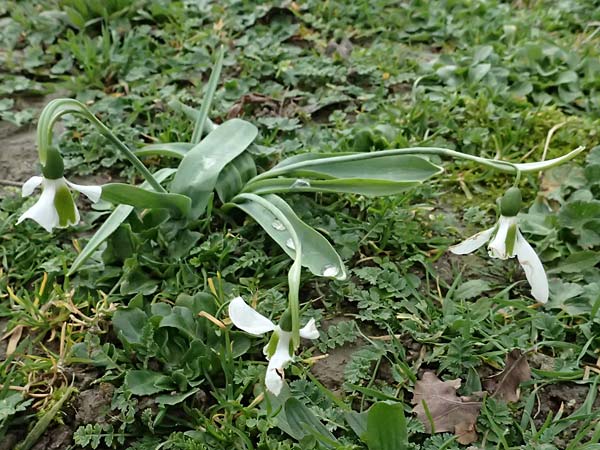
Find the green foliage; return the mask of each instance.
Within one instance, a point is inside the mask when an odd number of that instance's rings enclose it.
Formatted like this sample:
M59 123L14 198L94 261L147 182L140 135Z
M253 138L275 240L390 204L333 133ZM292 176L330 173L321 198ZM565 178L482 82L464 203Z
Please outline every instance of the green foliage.
M304 448L365 448L346 413L365 418L371 405L389 401L408 403L414 383L424 369L436 370L441 379L462 378L461 395L481 390L512 348L528 350L534 381L522 384L520 401L507 405L487 396L478 423L478 447L500 448L592 450L599 442L595 371L600 331L600 276L598 272L600 179L599 114L599 39L593 24L600 19L594 1L528 2L316 1L290 3L154 1L80 1L38 2L13 0L0 4L3 77L0 82L0 118L19 127L35 120L46 94L67 91L89 107L129 148L138 149L152 172L161 167L176 167L188 155L199 107L203 106L215 47L226 44L222 75L209 116L218 124L241 120L258 127L256 138L237 158L225 158L221 172L211 179L205 215L188 222L159 212L120 206L109 216L108 204L82 210L83 224L50 237L31 223L13 225L27 206L10 188L3 188L0 203L0 334L25 326L15 352L0 364L0 440L8 442L33 427L57 399L43 397L68 382L99 378L114 385L107 423L82 424L64 447L204 450L242 448L297 450ZM547 307L532 307L522 270L512 261L483 262L484 252L460 259L447 255L446 247L495 222L495 201L514 179L464 162L445 166L446 174L425 185L393 185L395 196L380 198L322 193L333 183L349 192L369 193L358 179L366 169L359 163L341 177L325 165L319 170L296 169L257 188L281 191L294 215L324 240L347 270L347 280L317 279L322 263L302 272L300 296L306 314L331 323L315 346L330 357L305 365L300 358L318 355L308 341L286 375L301 441L280 430L285 411L269 397L258 405L265 362L260 349L266 341L220 327L199 315L198 303L218 320L225 320L226 301L239 293L254 301L261 312L276 318L285 310L290 249L243 213L223 210L252 178L313 154L315 159L417 146L443 146L479 156L524 162L554 157L582 144L591 149L584 157L538 176L524 174L519 185L529 211L520 213L521 230L541 256L550 280L551 297ZM139 182L123 156L91 125L72 115L54 139L65 158L67 175ZM452 433L428 435L405 408L407 437L413 449L463 449ZM51 437L60 421L70 424L79 401L75 395L46 428ZM434 157L420 164L427 174L442 162ZM543 149L549 128L564 123L553 135L546 153ZM310 178L317 194L294 182ZM384 161L371 174L390 175ZM6 172L0 179L25 180ZM191 107L172 107L178 101Z

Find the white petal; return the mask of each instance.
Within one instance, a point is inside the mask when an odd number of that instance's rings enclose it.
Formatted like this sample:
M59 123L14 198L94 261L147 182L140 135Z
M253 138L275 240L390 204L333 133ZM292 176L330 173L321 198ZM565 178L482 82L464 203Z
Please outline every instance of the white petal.
M46 182L54 180L44 180L44 187L41 195L37 202L23 214L20 217L17 222L17 225L28 218L33 220L43 227L46 231L51 232L53 228L59 226L59 217L54 204L54 199L56 188L56 184Z
M458 255L462 255L471 253L479 248L485 244L490 238L495 228L496 227L491 228L480 232L470 237L464 241L449 248L451 252Z
M39 176L34 176L30 178L23 184L22 189L22 196L25 197L30 196L38 186L42 183L43 179L43 177Z
M283 386L283 374L279 373L277 368L271 367L271 363L267 369L265 377L265 384L268 391L272 392L275 396L279 395Z
M302 338L309 339L318 339L319 337L319 332L316 327L315 323L315 319L310 319L308 323L302 328L299 331L299 333Z
M229 303L229 316L234 325L247 332L254 335L260 335L275 330L276 326L272 321L262 315L246 304L241 297L236 297Z
M539 303L545 303L548 301L549 293L548 280L543 266L539 257L531 246L519 232L517 232L516 253L519 262L525 272L528 281L531 287L531 294Z
M279 368L284 368L292 359L292 355L290 354L290 350L291 332L281 331L283 330L279 329L275 332L279 334L279 338L275 352L271 358L268 358L272 364Z
M517 217L509 217L501 216L498 222L498 230L495 236L488 245L489 255L494 258L505 259L515 256L514 248L512 254L508 254L506 250L506 240L509 229L511 226L517 223Z
M291 333L279 330L278 329L279 339L276 350L272 357L270 358L265 378L265 383L268 390L276 395L279 395L283 384L283 376L285 367L292 361L292 357L290 353L290 349Z
M93 185L89 186L76 184L69 181L65 179L65 183L73 189L83 194L87 197L94 203L98 202L100 199L102 191L102 186Z

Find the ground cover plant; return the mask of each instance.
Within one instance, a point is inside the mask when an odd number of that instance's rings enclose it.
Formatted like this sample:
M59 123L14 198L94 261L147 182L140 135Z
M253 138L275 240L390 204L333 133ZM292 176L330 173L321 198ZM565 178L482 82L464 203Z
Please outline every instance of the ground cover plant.
M232 2L24 2L0 5L3 72L0 105L3 138L0 265L0 384L0 448L265 449L321 448L416 449L452 448L589 449L599 448L598 351L600 308L598 97L598 19L592 2L354 2L256 3ZM94 202L72 202L65 178ZM45 190L31 199L20 197L21 184L27 194L39 183ZM573 159L551 169L552 160L573 151Z

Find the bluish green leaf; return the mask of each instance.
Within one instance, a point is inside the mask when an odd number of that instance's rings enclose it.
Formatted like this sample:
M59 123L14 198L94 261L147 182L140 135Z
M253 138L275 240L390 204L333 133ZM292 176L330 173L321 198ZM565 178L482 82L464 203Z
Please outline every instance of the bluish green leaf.
M102 186L102 199L115 203L124 204L140 208L156 209L169 209L184 215L187 214L191 206L191 201L189 197L179 194L155 192L131 185L122 183L111 183Z
M367 179L341 179L319 180L303 178L275 178L271 179L265 179L254 182L244 188L245 191L260 195L272 193L309 192L348 193L370 196L384 196L397 194L420 184L420 182L410 181L395 181Z
M257 128L248 122L238 119L233 119L222 124L208 135L187 153L181 162L173 181L172 186L173 191L190 197L192 201L190 217L197 218L203 214L214 189L220 173L226 165L238 156L250 145L257 135Z
M346 270L340 256L326 239L317 231L299 219L290 206L282 199L275 195L268 195L264 197L285 215L292 225L302 244L302 265L307 268L315 275L342 279L346 279ZM234 204L254 218L291 258L296 258L290 234L279 220L269 211L258 203L249 201Z
M194 145L190 143L180 142L173 142L169 143L160 143L147 145L135 151L136 156L164 156L182 159Z

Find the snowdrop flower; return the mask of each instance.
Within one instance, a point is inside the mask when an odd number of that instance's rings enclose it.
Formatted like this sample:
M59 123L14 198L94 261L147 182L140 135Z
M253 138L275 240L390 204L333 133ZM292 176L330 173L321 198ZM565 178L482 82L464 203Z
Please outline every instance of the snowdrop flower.
M521 194L518 188L512 186L503 196L500 201L501 216L496 225L490 229L480 232L449 249L455 254L461 255L471 253L488 242L489 255L494 258L505 259L516 256L525 273L531 288L531 294L539 302L544 303L548 301L549 291L548 282L545 271L539 257L531 246L524 238L519 230L517 215L521 206Z
M80 215L69 188L73 189L87 196L92 202L96 202L101 198L102 188L98 186L84 186L69 182L63 177L64 169L62 158L56 149L49 149L46 164L42 169L43 176L34 176L25 182L22 188L23 197L30 196L38 186L42 186L42 193L38 201L18 218L17 225L27 219L32 219L50 233L54 227L63 228L77 224L80 219Z
M283 385L284 369L293 359L293 350L291 340L291 318L288 310L284 313L278 325L248 306L241 297L237 297L229 303L229 316L234 325L252 335L261 335L273 331L272 337L262 351L269 362L265 378L266 389L278 396ZM315 324L315 320L311 319L299 332L301 337L308 339L316 339L320 336Z

